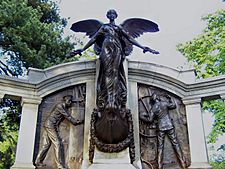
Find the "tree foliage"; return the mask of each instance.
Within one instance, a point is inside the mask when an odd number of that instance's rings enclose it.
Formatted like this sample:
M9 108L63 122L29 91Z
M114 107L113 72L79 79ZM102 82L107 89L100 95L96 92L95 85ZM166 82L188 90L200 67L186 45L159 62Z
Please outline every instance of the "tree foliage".
M180 44L178 45L178 49L188 60L189 61L193 63L196 69L198 77L201 78L205 78L219 75L225 73L225 10L220 10L213 14L210 14L202 19L206 21L207 25L202 34L197 37L193 40L184 44Z
M177 46L179 51L192 63L196 69L198 78L206 78L219 75L225 74L225 10L220 10L213 14L210 14L202 19L206 21L207 25L202 34L197 37L191 41L184 44L180 44ZM223 135L225 132L225 106L224 101L219 99L220 100L216 100L206 101L203 104L203 108L208 110L213 113L215 119L214 121L212 130L208 138L210 143L215 143L219 135Z
M208 138L210 143L214 143L216 142L219 135L223 135L225 132L225 105L223 100L219 99L215 100L207 101L203 102L203 107L204 109L213 113L214 121L212 130Z
M16 150L16 146L18 135L19 124L20 118L21 107L18 101L12 101L8 99L3 99L0 104L0 169L4 169L9 168L13 164Z
M213 169L224 169L225 167L225 161L221 162L211 162L210 165L211 165Z
M45 68L57 64L79 59L76 56L68 60L65 55L69 53L73 50L75 43L71 43L70 37L63 37L63 30L66 24L66 19L60 17L58 9L56 4L48 0L0 0L0 74L11 76L18 76L23 75L25 70L29 67L40 68ZM2 99L0 105L0 169L7 169L13 164L15 155L18 133L21 109L19 103L19 102L6 99Z
M60 18L57 7L54 3L50 2L47 0L0 0L0 56L7 56L7 62L0 61L0 74L3 74L15 76L21 75L23 72L23 68L33 67L38 68L45 68L57 64L70 61L64 57L73 50L74 44L70 43L69 37L63 38L63 29L66 23L65 19Z

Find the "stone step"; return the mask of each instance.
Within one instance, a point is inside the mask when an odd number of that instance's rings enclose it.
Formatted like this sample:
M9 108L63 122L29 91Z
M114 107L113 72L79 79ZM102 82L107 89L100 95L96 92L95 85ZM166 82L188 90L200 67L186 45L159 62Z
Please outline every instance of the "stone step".
M111 164L113 163L109 164L102 164L98 163L100 164L96 163L98 164L93 164L87 169L135 169L135 167L133 165L129 164Z

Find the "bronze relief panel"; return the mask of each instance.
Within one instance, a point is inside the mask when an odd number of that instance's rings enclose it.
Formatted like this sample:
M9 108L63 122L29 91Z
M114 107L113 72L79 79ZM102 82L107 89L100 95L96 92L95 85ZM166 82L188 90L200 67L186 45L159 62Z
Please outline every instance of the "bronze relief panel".
M188 135L185 108L180 98L173 94L169 92L162 89L147 85L142 84L138 84L138 91L139 125L139 131L140 141L141 157L142 165L143 169L172 169L187 168L190 164L190 153L188 139Z
M84 126L85 104L86 88L85 84L82 84L70 87L65 89L58 91L43 98L41 105L39 106L38 121L37 126L35 146L34 153L34 163L37 168L49 169L64 168L77 169L81 168L83 153Z

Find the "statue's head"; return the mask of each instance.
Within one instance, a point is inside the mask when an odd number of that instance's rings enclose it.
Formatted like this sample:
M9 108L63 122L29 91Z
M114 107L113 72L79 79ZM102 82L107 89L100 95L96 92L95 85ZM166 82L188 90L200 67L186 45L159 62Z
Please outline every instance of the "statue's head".
M72 104L72 100L73 96L71 95L67 95L63 97L63 101L64 101L66 107L70 107Z
M110 9L107 13L106 15L109 20L113 20L117 18L118 14L117 13L114 9Z

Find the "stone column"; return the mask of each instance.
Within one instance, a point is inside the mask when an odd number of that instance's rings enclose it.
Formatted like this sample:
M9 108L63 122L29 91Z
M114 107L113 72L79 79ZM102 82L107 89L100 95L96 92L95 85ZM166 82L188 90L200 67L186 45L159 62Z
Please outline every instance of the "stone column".
M36 128L38 111L38 107L41 102L41 98L22 98L22 114L20 124L19 135L18 139L16 157L14 165L10 168L15 169L33 169L35 168L33 164L33 157L35 138Z
M90 129L91 115L96 104L95 105L96 101L95 97L96 93L95 82L94 80L92 81L88 81L86 84L86 97L85 110L85 114L84 131L84 141L83 152L83 156L82 169L87 169L90 164L89 161L89 145L90 133Z
M185 104L187 120L188 131L189 141L190 150L191 158L191 166L188 168L195 169L207 169L211 168L211 167L208 162L208 158L206 144L205 136L204 131L202 115L201 106L201 98L197 99L189 100L183 100L184 105Z
M137 82L129 81L129 86L128 84L129 89L128 96L128 107L131 111L133 120L134 129L134 133L135 151L135 159L134 166L137 168L141 168L140 153L140 148L139 131L139 120L138 103L138 97Z

